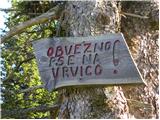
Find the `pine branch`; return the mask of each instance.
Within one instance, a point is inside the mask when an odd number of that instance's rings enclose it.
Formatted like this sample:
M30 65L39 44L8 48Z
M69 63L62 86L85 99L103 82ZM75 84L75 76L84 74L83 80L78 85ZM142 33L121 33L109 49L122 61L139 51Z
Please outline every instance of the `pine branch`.
M14 12L12 11L18 12L19 11L20 13L21 10L9 8L10 9L6 9L0 8L0 11L7 12ZM22 14L27 15L25 14L30 15L41 15L42 13L43 12L39 13L35 12L36 13L24 11L23 12Z
M37 89L42 88L45 86L43 85L37 85L39 86L30 87L26 89L20 90L19 89L18 93L23 93L32 91Z
M21 115L26 114L30 112L33 112L31 113L36 112L40 112L53 111L57 110L59 107L59 105L57 104L53 105L49 105L51 106L47 105L41 105L36 107L24 109L20 109L10 110L4 110L2 109L1 113L3 118L8 117L12 117L16 115Z
M10 9L8 9L0 8L0 12L1 11L7 12L16 11L16 12L21 10L16 9L8 8Z
M44 88L44 85L38 85L36 86L30 87L26 89L24 89L13 91L5 89L1 89L1 92L4 93L17 94L24 93L36 90L37 89Z
M35 58L34 56L32 57L20 62L15 69L11 72L10 72L8 76L4 81L8 81L9 79L13 78L14 71L15 72L16 72L22 64L30 61Z
M45 13L39 16L25 22L11 28L9 32L4 36L1 38L1 43L2 43L6 40L10 38L15 35L22 33L25 29L34 25L44 23L51 19L57 19L59 15L59 11L60 13L63 7L63 5L57 5L57 6L51 9Z
M15 70L18 70L20 66L24 63L28 62L35 58L35 56L31 57L25 60L20 62L17 66Z

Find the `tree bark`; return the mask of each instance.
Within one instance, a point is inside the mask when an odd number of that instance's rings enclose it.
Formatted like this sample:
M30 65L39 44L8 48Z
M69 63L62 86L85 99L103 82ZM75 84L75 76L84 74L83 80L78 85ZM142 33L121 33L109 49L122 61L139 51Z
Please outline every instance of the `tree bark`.
M129 114L128 109L126 98L125 98L122 90L121 87L115 86L114 87L110 87L104 88L100 87L95 88L91 87L85 88L87 87L83 87L75 88L77 87L64 88L60 90L59 91L61 103L61 106L59 111L58 118L72 118L70 119L81 118L111 118L129 118ZM66 29L66 36L90 36L90 35L94 36L107 33L114 33L118 31L120 23L120 19L119 12L117 5L117 2L105 1L92 1L86 2L68 2L65 9L64 14L62 17L63 20L61 24L62 29Z
M64 14L62 17L63 20L61 24L62 29L66 30L66 36L94 36L107 33L108 32L112 33L119 32L120 27L126 38L128 44L132 53L133 57L136 62L139 69L142 74L142 76L147 83L147 85L135 86L118 86L102 88L101 87L93 88L94 87L65 88L59 91L61 103L61 106L59 111L58 118L119 118L158 118L158 63L158 22L158 5L155 1L141 2L121 2L101 1L93 1L91 2L68 2L65 9ZM125 16L121 21L120 15ZM122 7L120 4L122 3Z
M123 90L126 98L131 100L129 102L128 100L129 110L130 114L134 116L136 118L158 118L159 113L157 112L159 111L158 104L158 96L159 92L158 90L159 86L158 79L158 63L159 65L158 58L158 42L159 24L159 20L158 16L159 11L158 7L158 3L154 1L150 1L146 2L142 1L140 2L123 2L122 11L126 11L130 13L134 13L136 14L148 16L148 19L142 19L134 17L126 16L126 18L122 18L122 31L124 34L128 43L134 59L135 60L144 80L146 81L147 85L143 85L138 87L123 87ZM137 100L136 104L133 103L132 100ZM138 105L138 103L142 103L144 105Z

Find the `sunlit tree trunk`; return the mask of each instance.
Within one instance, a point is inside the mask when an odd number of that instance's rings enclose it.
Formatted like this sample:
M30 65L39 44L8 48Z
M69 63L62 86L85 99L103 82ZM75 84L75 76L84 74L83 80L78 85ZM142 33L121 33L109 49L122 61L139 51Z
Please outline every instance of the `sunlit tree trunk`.
M159 26L159 20L158 16L159 12L158 7L158 2L146 2L142 1L144 2L123 2L123 7L122 11L125 11L129 13L134 13L143 16L148 16L148 18L147 19L143 19L138 17L130 16L126 16L126 18L122 17L122 31L124 34L126 38L133 56L142 75L147 84L146 86L144 85L137 87L123 87L123 89L125 96L128 100L129 110L130 114L137 118L158 118L159 113L157 112L159 111L158 104L158 97L159 93L158 88L159 88L158 75L158 64L159 66L158 59L158 54L159 48L158 44Z
M92 1L88 2L67 2L64 13L61 17L61 29L66 31L66 36L94 36L103 34L107 33L111 33L120 32L120 28L122 28L122 32L124 33L131 50L134 58L144 78L147 83L147 86L143 85L138 87L139 86L120 87L122 86L106 87L105 88L99 87L87 87L89 88L81 87L74 87L64 88L59 90L60 100L61 105L58 114L58 118L111 118L154 118L158 117L157 108L158 100L158 77L157 79L158 71L158 64L157 53L158 49L157 42L157 28L153 27L154 29L151 28L153 24L157 22L154 14L156 11L156 7L152 7L152 4L143 2L132 2L127 4L126 2L122 2L122 10L125 12L129 12L141 15L152 16L152 19L137 18L134 16L127 16L126 15L127 19L122 19L122 24L120 17L125 15L121 10L121 2L101 1Z
M128 118L128 111L127 102L122 91L121 87L118 87L114 86L116 87L99 88L95 88L91 87L87 88L82 87L78 88L74 88L72 87L68 88L64 88L64 89L59 91L59 93L62 97L61 99L62 101L58 117L61 118ZM68 2L65 9L64 14L64 21L62 21L62 29L66 29L66 36L94 36L107 33L114 33L118 31L119 26L120 22L120 18L119 13L116 2L107 1L81 2Z

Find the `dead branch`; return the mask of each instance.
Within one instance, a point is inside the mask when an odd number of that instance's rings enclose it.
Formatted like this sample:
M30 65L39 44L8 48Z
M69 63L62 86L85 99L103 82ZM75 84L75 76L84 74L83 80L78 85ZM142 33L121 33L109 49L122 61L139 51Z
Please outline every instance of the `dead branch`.
M57 5L57 6L51 9L45 13L39 16L25 22L11 28L9 32L3 37L1 39L1 43L2 43L6 40L17 34L18 34L22 33L25 29L34 25L44 23L51 19L57 19L63 7L63 5Z
M121 10L120 14L125 17L128 16L135 17L143 19L146 19L150 17L144 16L143 16L132 13L122 12Z

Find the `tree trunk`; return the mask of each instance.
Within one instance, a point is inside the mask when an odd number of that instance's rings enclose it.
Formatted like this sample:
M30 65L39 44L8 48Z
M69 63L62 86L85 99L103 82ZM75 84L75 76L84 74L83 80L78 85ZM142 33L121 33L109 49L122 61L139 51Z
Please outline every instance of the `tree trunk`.
M158 90L159 86L158 79L158 46L159 20L159 16L158 3L154 2L155 1L150 2L146 2L142 1L144 2L124 2L122 7L122 11L126 11L129 13L133 13L144 16L144 15L150 17L147 19L142 19L130 16L125 16L128 18L122 18L122 31L124 34L128 43L133 56L141 73L144 80L146 81L147 85L143 85L138 87L123 87L123 89L125 96L128 100L129 110L130 114L137 118L158 118L159 113L157 112L159 111L158 104L158 96L159 92Z
M152 53L157 49L156 43L154 36L151 32L150 27L145 25L147 22L139 18L126 17L128 18L122 21L122 29L125 34L128 41L132 40L135 44L134 38L139 43L141 43L141 47L137 44L130 49L132 50L135 46L139 48L138 55L134 52L134 57L137 63L139 68L147 82L148 86L144 86L136 87L138 86L130 87L125 87L115 86L103 88L101 87L74 87L64 88L59 91L60 98L61 104L60 109L58 114L58 118L73 118L71 119L80 118L89 118L111 118L109 119L118 118L129 118L133 117L140 118L153 118L157 114L153 112L156 111L158 103L156 101L158 92L157 91L157 68L157 55ZM66 36L94 36L107 33L112 33L119 32L121 23L120 14L120 2L104 1L86 1L84 2L67 2L64 13L61 17L61 28L66 31ZM128 5L124 2L124 7L127 7L125 10L132 12L134 12L134 8L140 11L136 4L132 8L126 6ZM148 2L147 4L145 3L140 4L140 7L147 8L152 5ZM151 111L150 108L146 109L147 104L151 104L153 108ZM149 61L152 62L152 58L156 59L151 65L152 67L150 67ZM134 106L134 102L135 103L141 105L140 107ZM147 113L152 111L152 116ZM138 101L147 102L147 103L136 102ZM136 26L141 26L138 30ZM150 56L149 59L146 55ZM154 66L156 69L152 68ZM148 76L146 76L146 71ZM149 39L145 38L148 37ZM136 3L139 4L139 2Z
M114 86L116 87L98 88L87 87L75 88L76 87L64 88L65 89L59 91L59 93L62 97L61 99L62 101L59 114L58 117L61 118L73 118L71 119L78 118L128 118L128 111L127 102L123 94L121 87L118 87ZM96 2L98 1L90 2L68 2L66 6L66 11L64 12L65 16L64 15L64 20L62 23L62 29L66 29L67 27L67 36L90 36L90 35L94 36L107 33L114 33L118 31L120 19L116 2L106 1L102 1Z

